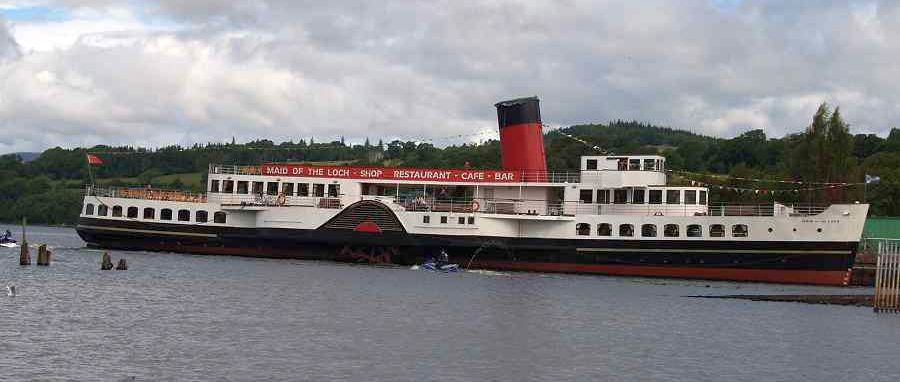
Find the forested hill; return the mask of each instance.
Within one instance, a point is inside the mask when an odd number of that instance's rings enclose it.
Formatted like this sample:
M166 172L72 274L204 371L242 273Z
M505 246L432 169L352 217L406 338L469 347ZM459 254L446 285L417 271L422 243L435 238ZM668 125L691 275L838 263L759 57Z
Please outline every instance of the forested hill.
M463 166L468 162L473 168L500 168L500 147L497 141L440 148L428 143L406 141L378 142L350 145L340 140L321 143L302 139L296 142L275 143L268 140L226 144L214 143L189 147L173 146L152 150L142 148L101 146L72 149L53 148L45 151L33 161L25 162L15 155L0 156L0 221L14 221L25 215L34 223L65 224L74 222L80 207L80 188L88 179L86 153L93 153L105 162L94 168L94 175L102 185L127 185L202 190L209 163L250 164L271 161L326 162L340 164L450 168ZM548 165L551 169L577 169L580 155L597 155L600 150L615 154L644 154L657 153L667 156L669 169L747 178L786 179L808 182L862 182L865 174L879 175L882 182L868 186L866 198L873 203L872 215L900 215L900 129L893 129L887 138L870 135L851 135L839 112L823 105L813 118L811 125L785 137L771 139L761 130L752 130L729 140L694 134L686 131L632 122L617 121L607 124L578 125L546 133L545 140ZM770 193L745 192L749 189L773 190L782 187L798 187L767 182L741 181L721 177L675 174L670 178L677 183L695 181L743 189L743 192L712 188L713 196L721 200L769 202L774 198L780 201L846 201L864 199L863 187L857 186L832 190Z

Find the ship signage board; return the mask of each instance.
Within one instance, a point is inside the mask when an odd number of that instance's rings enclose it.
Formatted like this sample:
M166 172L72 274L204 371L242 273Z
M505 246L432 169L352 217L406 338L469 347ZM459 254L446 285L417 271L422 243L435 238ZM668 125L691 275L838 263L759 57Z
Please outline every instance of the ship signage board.
M520 181L520 175L517 171L495 170L449 169L423 169L401 168L317 166L294 164L262 164L261 169L262 175L275 176L326 178L351 179L362 180L368 179L377 180L418 181L455 182L512 183Z

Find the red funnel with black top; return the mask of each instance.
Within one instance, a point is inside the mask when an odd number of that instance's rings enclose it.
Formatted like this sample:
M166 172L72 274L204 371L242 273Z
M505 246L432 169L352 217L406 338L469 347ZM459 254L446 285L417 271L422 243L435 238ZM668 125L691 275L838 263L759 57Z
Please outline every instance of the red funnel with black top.
M546 163L539 103L538 97L528 97L500 102L496 104L500 134L502 165L504 169L524 171L530 174L528 178L544 178L546 171Z

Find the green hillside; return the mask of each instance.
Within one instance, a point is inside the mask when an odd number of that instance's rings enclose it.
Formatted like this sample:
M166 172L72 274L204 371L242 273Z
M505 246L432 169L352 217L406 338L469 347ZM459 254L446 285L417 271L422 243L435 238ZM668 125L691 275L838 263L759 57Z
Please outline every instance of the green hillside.
M873 203L872 215L900 216L900 129L893 129L887 138L863 134L851 135L839 112L823 105L812 119L812 123L785 137L771 139L761 130L748 131L732 139L713 138L675 129L634 122L615 121L607 124L578 125L545 133L548 167L554 169L577 170L580 156L605 152L617 154L661 154L667 156L669 168L694 174L677 173L669 179L677 183L702 182L711 186L713 200L753 202L792 201L835 202L867 199ZM15 155L0 156L0 201L5 207L0 210L0 221L14 221L26 215L34 223L63 224L75 222L79 209L81 188L88 178L85 156L89 152L101 158L105 164L93 168L99 184L110 186L151 186L203 192L208 164L255 164L265 162L294 162L446 168L461 167L468 163L472 168L500 168L500 146L498 141L440 147L427 143L399 141L347 145L342 140L322 143L302 140L275 144L267 139L241 144L211 144L188 147L171 146L153 150L143 148L100 146L71 149L51 148L32 161L25 162ZM755 179L785 179L807 182L862 182L866 173L881 176L881 182L865 189L858 185L825 190L790 192L796 185L773 182L738 180L732 177Z

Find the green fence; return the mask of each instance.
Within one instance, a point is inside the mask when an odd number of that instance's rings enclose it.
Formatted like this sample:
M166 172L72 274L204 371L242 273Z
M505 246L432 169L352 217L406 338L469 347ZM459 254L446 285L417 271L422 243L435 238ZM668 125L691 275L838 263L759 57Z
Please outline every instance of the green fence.
M875 238L900 239L900 217L884 217L882 218L871 218L867 219L864 228L864 238Z

